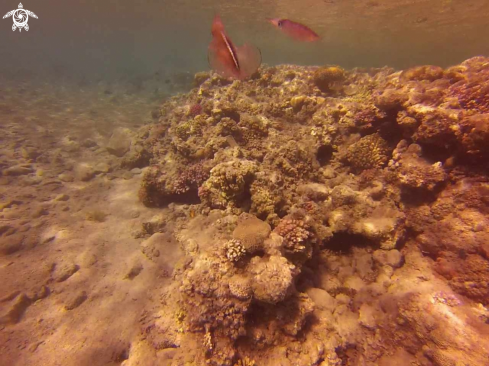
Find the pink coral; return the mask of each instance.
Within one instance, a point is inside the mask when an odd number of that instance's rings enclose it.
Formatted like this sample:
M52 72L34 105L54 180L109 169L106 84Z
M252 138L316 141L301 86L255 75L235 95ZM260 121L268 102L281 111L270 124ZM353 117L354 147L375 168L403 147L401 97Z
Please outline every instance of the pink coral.
M174 191L178 194L182 194L187 192L193 189L197 189L209 176L209 172L203 167L202 163L198 163L189 167L180 174L176 180L174 184Z
M307 225L301 220L283 219L273 231L284 238L283 244L285 248L294 252L299 252L303 250L304 243L310 238L311 234L309 230Z
M458 98L461 107L465 109L482 113L489 113L489 64L486 57L475 57L463 62L460 74L463 78L451 86L449 91L449 95Z
M201 114L202 112L202 107L199 103L195 103L189 107L188 115L192 117L194 117Z
M485 82L485 83L480 80L475 80L471 82L460 81L450 87L450 95L458 97L459 102L461 107L465 108L464 109L476 111L482 113L489 113L489 83Z

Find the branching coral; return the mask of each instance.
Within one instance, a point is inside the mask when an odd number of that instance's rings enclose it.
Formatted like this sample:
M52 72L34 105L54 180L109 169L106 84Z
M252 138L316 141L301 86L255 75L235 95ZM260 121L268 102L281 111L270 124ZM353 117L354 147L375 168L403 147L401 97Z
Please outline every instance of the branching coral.
M219 164L211 170L210 178L204 183L199 191L199 196L203 202L212 207L221 208L225 208L229 205L239 206L241 200L245 199L249 194L249 186L254 178L257 167L255 163L251 161L241 160L237 160Z
M246 251L241 242L242 241L235 239L233 239L229 241L224 245L225 255L228 260L232 262L238 262L246 253Z
M309 175L314 173L315 168L320 167L311 150L304 147L298 146L298 144L292 141L290 141L276 150L269 152L265 158L265 162L273 165L285 174L294 177L306 177Z
M174 183L174 192L178 194L182 194L187 192L191 190L197 191L198 187L209 177L209 173L207 169L205 169L202 163L197 163L185 169L177 178Z
M274 233L283 238L282 246L281 248L285 256L295 264L299 265L311 257L313 248L314 236L309 225L302 220L300 220L289 218L282 219L274 230Z
M305 248L304 243L312 236L306 224L301 220L287 219L283 219L273 231L284 238L283 246L287 250L293 252L302 252Z

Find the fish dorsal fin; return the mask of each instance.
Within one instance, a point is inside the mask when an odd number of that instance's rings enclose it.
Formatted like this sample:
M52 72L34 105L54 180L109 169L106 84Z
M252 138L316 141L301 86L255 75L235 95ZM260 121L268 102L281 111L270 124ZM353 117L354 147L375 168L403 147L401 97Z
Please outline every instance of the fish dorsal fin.
M224 32L221 32L221 36L226 45L227 48L233 60L235 66L238 71L240 70L240 66L235 48L234 47L230 40L228 39Z

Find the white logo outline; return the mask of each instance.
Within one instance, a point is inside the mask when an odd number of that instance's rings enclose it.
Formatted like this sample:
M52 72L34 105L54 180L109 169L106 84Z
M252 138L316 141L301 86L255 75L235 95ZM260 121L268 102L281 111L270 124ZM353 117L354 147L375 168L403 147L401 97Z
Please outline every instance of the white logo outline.
M38 19L37 15L30 11L23 9L23 7L22 3L19 3L18 8L11 11L4 15L3 18L4 19L8 17L12 16L13 22L12 30L14 31L18 28L20 33L22 29L23 27L27 32L29 29L29 27L27 23L28 21L29 16Z

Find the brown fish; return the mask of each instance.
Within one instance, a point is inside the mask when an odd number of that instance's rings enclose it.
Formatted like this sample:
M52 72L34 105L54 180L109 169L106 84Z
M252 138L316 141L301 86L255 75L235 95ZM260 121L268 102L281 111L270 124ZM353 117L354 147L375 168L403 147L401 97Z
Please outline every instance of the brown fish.
M243 80L252 75L259 67L261 63L261 54L258 48L250 44L245 44L240 47L236 47L226 33L222 22L218 14L216 15L213 22L211 31L213 38L208 49L208 58L211 68L224 77L232 78L236 79Z
M313 31L308 27L300 23L287 19L272 18L274 19L267 19L269 22L281 30L290 37L299 41L306 42L312 42L316 41L320 39L319 35Z

